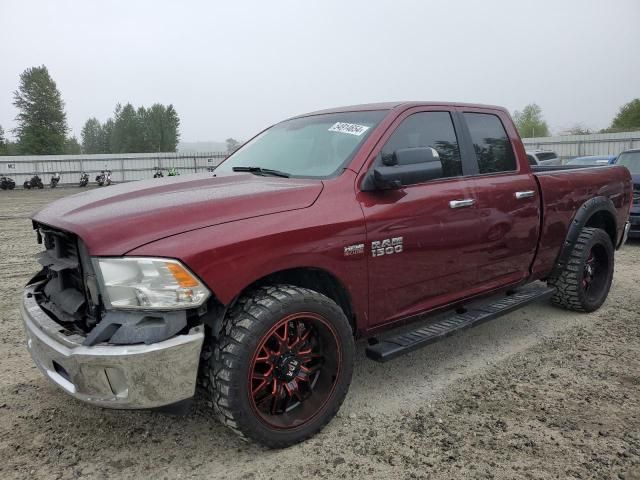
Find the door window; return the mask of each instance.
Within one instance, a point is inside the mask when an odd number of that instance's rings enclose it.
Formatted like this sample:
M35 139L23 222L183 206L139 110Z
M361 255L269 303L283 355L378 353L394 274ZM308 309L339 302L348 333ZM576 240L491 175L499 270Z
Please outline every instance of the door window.
M500 120L496 115L477 113L464 113L465 118L470 134L476 155L480 174L504 172L517 170L516 160L511 143Z
M451 117L448 112L420 112L409 116L404 120L387 141L382 150L382 156L392 155L394 151L407 148L430 147L437 151L442 165L443 174L442 178L462 176L462 166L458 142Z

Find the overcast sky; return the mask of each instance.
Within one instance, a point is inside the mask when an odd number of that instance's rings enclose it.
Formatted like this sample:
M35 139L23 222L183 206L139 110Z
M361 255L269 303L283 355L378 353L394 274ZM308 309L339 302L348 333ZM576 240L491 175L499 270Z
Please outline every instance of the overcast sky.
M28 67L46 64L63 95L70 129L79 139L82 126L91 115L106 121L117 102L148 106L155 102L174 105L180 116L183 141L223 140L230 136L244 139L265 126L290 115L338 105L395 100L444 100L499 104L513 111L531 102L538 102L553 132L580 123L592 128L607 127L621 105L640 96L640 0L432 1L348 1L344 0L302 1L127 1L0 0L0 124L8 131L15 126L12 93L17 87L19 74Z

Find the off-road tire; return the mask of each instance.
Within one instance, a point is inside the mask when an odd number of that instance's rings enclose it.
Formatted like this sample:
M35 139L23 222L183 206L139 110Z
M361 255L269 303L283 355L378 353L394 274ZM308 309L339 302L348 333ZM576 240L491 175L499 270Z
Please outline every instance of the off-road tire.
M218 338L208 338L209 345L205 345L201 376L207 377L200 382L213 404L214 411L221 422L245 440L251 440L270 448L283 448L307 439L322 429L337 413L346 395L351 381L355 349L352 329L342 309L329 298L313 290L289 285L274 285L257 288L240 298L225 318ZM263 422L252 406L251 387L247 382L253 359L261 341L271 328L285 317L302 312L309 312L319 315L329 323L339 346L341 362L332 392L317 413L302 425L291 429L272 428Z
M585 227L583 228L566 260L548 280L549 285L555 287L556 291L552 298L552 303L565 309L582 312L591 312L597 310L605 301L611 286L614 269L614 247L608 234L603 229ZM607 258L601 262L602 276L597 292L588 294L583 285L583 273L590 253L595 249Z

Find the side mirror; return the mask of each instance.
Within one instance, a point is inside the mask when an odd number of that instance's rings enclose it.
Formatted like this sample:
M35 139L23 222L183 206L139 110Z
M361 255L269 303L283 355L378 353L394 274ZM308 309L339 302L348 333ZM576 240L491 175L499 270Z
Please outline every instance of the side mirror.
M372 188L365 188L369 190L377 189L381 190L388 189L396 189L408 185L420 183L431 180L442 178L443 174L442 164L438 153L435 149L428 147L419 147L415 148L407 148L394 151L393 154L383 156L382 161L383 165L373 169L373 183Z

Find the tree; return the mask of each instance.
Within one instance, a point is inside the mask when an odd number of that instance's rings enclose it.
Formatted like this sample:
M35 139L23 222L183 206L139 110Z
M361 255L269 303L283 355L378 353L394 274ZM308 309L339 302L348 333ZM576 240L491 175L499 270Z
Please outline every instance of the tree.
M164 152L175 152L179 139L179 118L172 104L167 107L161 104L156 103L146 110L143 122L145 129L145 138L149 151Z
M136 109L129 103L123 107L119 104L115 107L113 119L108 119L102 126L96 118L87 119L82 130L83 153L171 152L175 152L179 141L179 127L180 121L176 111L172 105L167 106L157 103L148 108L142 106Z
M163 147L165 131L164 132L165 112L165 106L156 103L146 110L146 116L144 120L146 143L150 151L157 152L165 151Z
M163 139L163 152L175 152L180 138L179 128L180 124L180 120L176 110L171 103L165 110L164 136Z
M113 139L114 121L110 118L102 125L101 134L101 141L102 149L100 153L114 153L113 144Z
M0 155L8 155L8 147L7 142L4 135L4 130L1 125L0 128Z
M234 152L241 146L241 142L233 138L227 138L225 142L226 142L227 151L228 153L232 153Z
M104 153L104 147L103 128L99 121L93 117L86 121L81 131L82 147L83 153L89 154Z
M81 146L76 137L72 135L72 137L67 138L65 142L65 148L64 153L68 155L74 154L78 154L82 153L81 150Z
M640 98L636 98L621 107L617 115L613 120L609 131L623 131L640 130Z
M111 145L113 153L131 153L144 151L144 130L138 113L129 102L123 107L118 103L115 111Z
M541 108L536 103L525 106L523 110L514 112L514 120L521 137L525 138L549 136L549 131L547 123L543 120Z
M56 84L50 76L47 69L44 65L40 67L33 67L26 70L20 75L20 82L18 90L14 91L14 106L20 111L16 118L18 126L14 131L17 137L19 152L23 154L60 154L64 152L67 129L66 116L64 109L64 103Z
M137 151L140 152L149 152L154 151L151 145L150 132L149 125L149 113L146 108L142 106L137 109L136 113L137 119L137 124L139 128L138 137L135 142Z

